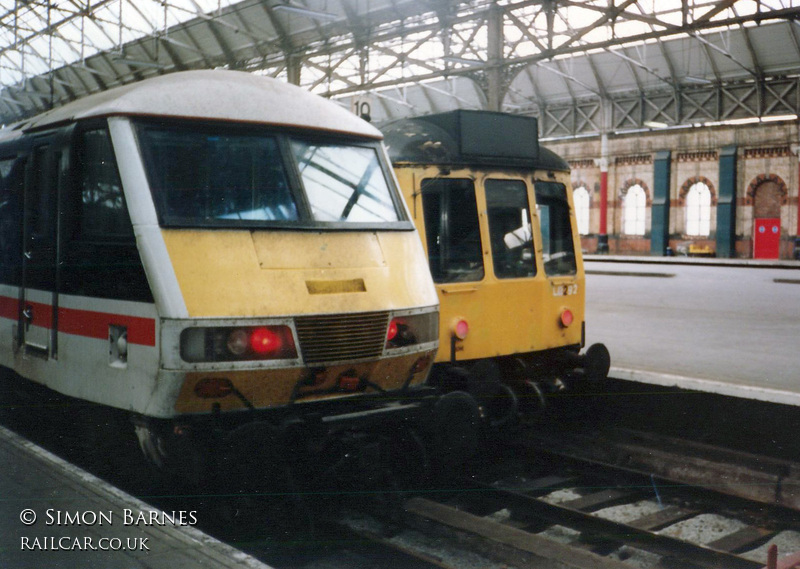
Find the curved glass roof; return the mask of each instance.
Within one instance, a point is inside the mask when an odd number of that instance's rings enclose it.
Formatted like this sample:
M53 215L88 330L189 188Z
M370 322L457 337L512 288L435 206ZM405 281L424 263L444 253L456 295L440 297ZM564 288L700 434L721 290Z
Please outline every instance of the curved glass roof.
M367 102L374 118L381 120L465 107L539 115L543 134L572 135L652 123L675 125L703 121L797 115L800 66L800 0L380 0L0 0L0 125L110 87L177 70L220 67L275 75L348 105Z

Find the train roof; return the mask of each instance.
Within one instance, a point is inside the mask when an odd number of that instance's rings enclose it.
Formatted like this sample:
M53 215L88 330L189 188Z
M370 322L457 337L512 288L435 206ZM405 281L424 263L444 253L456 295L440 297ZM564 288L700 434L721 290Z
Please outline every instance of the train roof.
M232 121L308 128L380 139L382 134L374 127L338 105L295 86L273 78L243 72L222 70L199 70L172 73L114 88L82 98L2 130L31 131L87 118L122 115L129 116L150 116Z
M407 162L420 164L465 165L483 165L495 167L520 167L564 171L570 170L567 162L553 152L538 144L538 122L536 118L497 112L466 110L464 109L392 121L381 126L389 155L393 163Z

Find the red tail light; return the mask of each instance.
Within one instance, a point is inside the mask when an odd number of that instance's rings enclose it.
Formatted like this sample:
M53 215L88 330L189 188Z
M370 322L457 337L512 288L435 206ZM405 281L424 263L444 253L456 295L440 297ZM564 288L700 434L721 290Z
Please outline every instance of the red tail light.
M454 323L453 328L453 335L460 340L464 340L467 336L469 332L469 326L467 321L463 319L460 319Z
M574 319L573 313L568 309L564 309L561 314L560 319L561 323L564 328L569 327L572 323Z
M397 335L399 330L398 323L397 319L393 319L390 323L387 333L387 341L392 341Z
M257 328L252 331L249 341L250 345L254 353L261 354L271 354L280 352L283 346L283 339L281 334L269 328Z
M293 358L297 357L296 349L290 328L286 326L269 326L265 327L254 328L250 331L249 342L250 347L253 353L258 356L272 358Z

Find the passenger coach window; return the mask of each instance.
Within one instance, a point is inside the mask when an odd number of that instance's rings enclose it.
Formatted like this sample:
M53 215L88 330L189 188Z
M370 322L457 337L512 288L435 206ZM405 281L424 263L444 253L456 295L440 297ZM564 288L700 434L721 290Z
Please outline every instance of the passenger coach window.
M299 168L314 220L340 222L389 222L400 220L375 149L369 147L312 144L292 139L292 147Z
M570 213L565 184L553 182L536 181L534 186L542 233L543 259L545 271L548 275L563 275L574 274L577 270L572 231Z
M288 182L282 155L276 137L257 134L223 132L210 128L168 128L146 124L139 131L149 180L159 212L167 223L195 225L212 220L245 221L282 221L298 219L298 210Z
M495 179L484 182L487 203L490 235L495 277L501 278L535 277L536 272L534 256L530 215L526 183L521 180L503 180Z
M431 272L435 283L477 281L484 279L484 272L477 207L473 182L465 179L437 179L423 179L421 186L428 254Z

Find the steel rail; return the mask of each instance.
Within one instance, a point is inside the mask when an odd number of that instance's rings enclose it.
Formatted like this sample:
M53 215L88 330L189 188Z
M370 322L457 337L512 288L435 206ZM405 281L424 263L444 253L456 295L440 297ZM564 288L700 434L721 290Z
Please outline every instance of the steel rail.
M761 569L763 564L731 553L714 549L611 520L602 518L567 506L549 503L526 493L472 480L470 482L475 490L482 490L482 499L489 497L496 499L499 505L533 520L542 519L580 531L605 537L622 544L634 545L663 556L674 558L710 569Z

